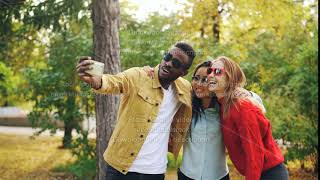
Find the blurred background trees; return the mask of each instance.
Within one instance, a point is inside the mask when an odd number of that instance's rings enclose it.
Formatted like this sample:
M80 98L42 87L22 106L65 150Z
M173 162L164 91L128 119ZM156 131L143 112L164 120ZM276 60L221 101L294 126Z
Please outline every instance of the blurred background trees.
M203 0L188 0L179 11L165 16L158 13L152 13L144 22L137 19L131 14L135 7L127 1L120 1L121 16L120 27L120 47L121 70L136 66L150 65L154 66L160 62L163 52L177 41L188 41L195 47L198 55L192 67L192 71L196 64L209 58L214 58L221 55L226 55L238 62L244 70L248 80L246 88L258 93L262 98L267 109L267 116L272 123L275 138L283 140L287 147L286 160L303 160L307 158L313 160L315 171L318 171L318 22L318 1L284 1L224 0L217 1ZM28 0L13 4L0 4L0 102L2 106L15 105L30 109L29 117L34 126L40 126L43 130L48 129L55 133L57 121L63 121L70 129L82 129L79 125L87 113L93 113L93 105L92 96L85 85L81 84L75 74L74 67L77 57L83 55L93 55L92 38L93 29L91 21L91 1L87 0L55 0L37 1ZM64 144L71 142L71 135L65 135ZM187 77L190 81L191 73Z

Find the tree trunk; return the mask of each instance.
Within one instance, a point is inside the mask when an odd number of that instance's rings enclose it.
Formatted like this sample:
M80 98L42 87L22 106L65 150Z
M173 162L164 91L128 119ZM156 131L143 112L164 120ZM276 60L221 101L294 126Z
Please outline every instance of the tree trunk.
M71 122L67 120L65 121L64 122L64 132L63 143L62 148L69 148L71 146L72 136L72 132L73 128Z
M221 15L223 11L223 9L219 10L219 6L222 4L218 3L215 9L216 11L216 15L212 16L213 24L212 28L213 34L213 38L214 44L218 44L220 41L220 27L221 19Z
M72 141L72 130L75 129L79 129L79 125L74 115L75 110L76 106L76 101L75 96L68 96L66 103L66 109L64 117L64 131L63 144L63 148L70 148ZM70 89L67 92L70 94L74 94L75 92L74 90ZM76 81L71 81L74 82Z
M215 44L218 44L220 40L220 14L218 13L217 15L212 17L213 21L213 28L212 26L213 34L213 40Z
M118 0L93 0L93 20L94 42L94 56L95 60L105 63L105 67L104 72L110 74L115 74L119 72L120 68L120 53L119 34L120 12L119 4ZM103 154L106 149L114 127L117 113L118 105L118 97L110 95L98 95L98 93L95 97L96 127L97 138L96 139L97 163L97 174L96 179L100 180L105 179L105 172L106 164L104 159Z

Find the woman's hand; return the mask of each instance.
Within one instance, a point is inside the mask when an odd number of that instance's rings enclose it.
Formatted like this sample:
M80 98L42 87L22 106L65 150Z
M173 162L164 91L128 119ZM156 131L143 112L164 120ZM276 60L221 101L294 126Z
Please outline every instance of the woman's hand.
M251 97L252 96L250 92L247 90L243 88L238 88L236 89L235 90L234 95L235 97L240 99L241 98Z
M152 68L149 66L144 66L143 69L147 74L149 77L153 79L155 75L154 74L154 68Z

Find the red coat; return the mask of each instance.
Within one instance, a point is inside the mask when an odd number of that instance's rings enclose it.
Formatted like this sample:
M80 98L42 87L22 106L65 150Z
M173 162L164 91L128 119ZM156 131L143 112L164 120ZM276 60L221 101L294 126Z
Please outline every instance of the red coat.
M228 118L223 118L223 107L222 105L220 113L222 121L222 131L225 145L228 151L231 160L239 172L246 177L246 180L259 180L262 172L267 170L280 164L285 160L280 150L272 136L271 124L258 107L257 107L248 101L242 101L241 103L237 102L237 109L234 105L230 108L230 112ZM220 104L222 104L223 99L219 99Z

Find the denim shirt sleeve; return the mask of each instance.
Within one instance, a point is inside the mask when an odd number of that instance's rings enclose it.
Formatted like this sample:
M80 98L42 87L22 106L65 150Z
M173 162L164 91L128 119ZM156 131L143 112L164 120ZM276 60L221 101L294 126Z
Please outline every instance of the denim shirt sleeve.
M260 96L257 94L251 91L250 92L253 98L259 102L260 104L261 106L262 104L263 112L266 112L266 109Z

